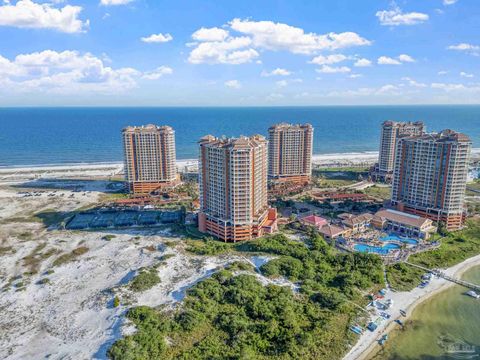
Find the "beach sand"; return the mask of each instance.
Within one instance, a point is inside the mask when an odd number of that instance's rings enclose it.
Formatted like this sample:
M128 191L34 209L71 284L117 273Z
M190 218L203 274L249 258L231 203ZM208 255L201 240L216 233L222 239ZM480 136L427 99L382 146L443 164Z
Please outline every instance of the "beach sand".
M429 285L424 288L416 288L408 292L396 292L388 291L385 297L393 300L393 305L387 312L393 316L391 318L382 322L374 332L367 330L361 335L357 342L346 355L343 360L364 360L368 359L375 354L378 346L378 340L382 335L387 333L395 327L400 326L393 321L400 318L404 323L410 317L415 307L435 295L455 285L455 284L444 279L440 278L432 278ZM445 270L444 274L454 277L459 278L469 269L480 264L480 255L477 255ZM400 314L400 310L406 311L406 318ZM373 315L372 320L379 316Z

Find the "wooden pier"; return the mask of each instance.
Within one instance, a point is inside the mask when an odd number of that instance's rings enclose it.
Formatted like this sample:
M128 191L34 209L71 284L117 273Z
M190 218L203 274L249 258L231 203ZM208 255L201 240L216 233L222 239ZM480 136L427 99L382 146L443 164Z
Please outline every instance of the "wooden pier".
M427 268L419 265L408 262L405 262L405 264L421 269L436 276L440 277L446 280L465 287L480 292L480 285L475 284L459 279L450 276L438 270L432 269Z

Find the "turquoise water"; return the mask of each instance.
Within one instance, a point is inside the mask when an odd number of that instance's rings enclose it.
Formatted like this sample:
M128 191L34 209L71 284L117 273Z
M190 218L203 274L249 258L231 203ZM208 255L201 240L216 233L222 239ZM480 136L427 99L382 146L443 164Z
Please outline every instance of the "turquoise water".
M383 121L392 119L402 121L423 120L429 130L440 130L450 127L468 134L472 139L475 147L480 147L480 106L348 106L342 107L327 106L319 107L181 108L0 108L0 166L106 162L118 162L122 160L120 130L127 125L140 125L150 123L171 125L175 129L177 154L178 159L197 158L197 140L206 134L233 136L256 134L266 135L268 127L277 122L310 122L314 128L314 154L378 151L380 125Z
M378 239L383 242L395 241L399 241L406 244L411 245L418 245L418 241L414 239L408 238L403 238L395 234L390 234L387 236L385 236Z
M357 251L364 253L375 253L379 254L384 255L388 254L389 251L394 250L400 249L400 246L396 244L388 243L387 244L381 247L372 246L364 244L358 244L354 245L354 249Z

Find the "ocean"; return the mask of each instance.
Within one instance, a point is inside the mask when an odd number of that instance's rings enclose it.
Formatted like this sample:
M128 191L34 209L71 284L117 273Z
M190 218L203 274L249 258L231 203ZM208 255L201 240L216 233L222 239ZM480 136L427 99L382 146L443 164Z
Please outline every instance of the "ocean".
M172 126L176 132L177 159L192 159L197 157L197 140L206 134L232 136L259 134L267 135L268 126L280 122L302 123L309 122L314 126L314 154L365 152L378 150L380 125L384 120L411 121L423 120L431 131L449 128L466 133L471 137L475 147L480 147L480 106L326 106L322 107L283 107L173 108L133 107L102 108L0 108L0 167L14 166L117 162L122 161L121 129L128 125L141 125L150 123Z

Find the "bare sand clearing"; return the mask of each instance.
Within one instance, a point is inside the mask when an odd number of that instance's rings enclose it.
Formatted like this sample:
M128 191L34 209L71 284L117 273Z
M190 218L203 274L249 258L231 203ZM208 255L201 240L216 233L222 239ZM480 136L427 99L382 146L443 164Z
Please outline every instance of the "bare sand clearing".
M29 186L25 191L21 182L16 182L14 187L0 184L0 306L0 359L37 359L49 356L55 359L76 359L105 358L108 347L125 332L132 331L131 327L122 325L127 306L144 305L155 306L162 305L173 306L184 297L186 289L213 272L238 258L234 256L212 257L191 256L183 250L183 242L166 231L157 229L107 232L85 232L48 229L33 215L48 210L67 212L96 202L102 192L90 190L76 192L60 189L66 185L71 185L70 181L57 180L47 184L48 188L35 189ZM157 270L162 283L143 293L134 293L124 286L137 273L138 269L158 263L163 254L174 254ZM87 248L86 252L60 265L54 265L54 261L62 255L83 247ZM129 302L114 309L113 300L116 293ZM101 238L108 234L115 235L114 239L107 241ZM25 197L24 191L40 194ZM100 191L103 183L97 182L95 186Z

